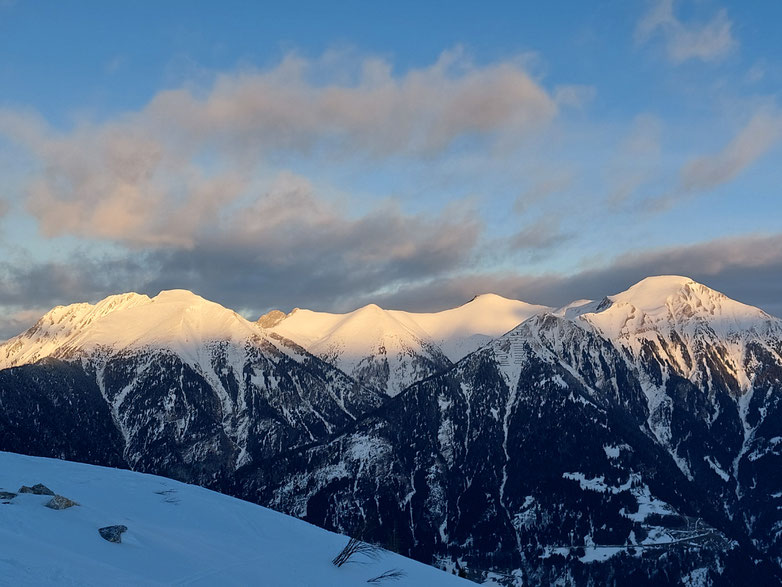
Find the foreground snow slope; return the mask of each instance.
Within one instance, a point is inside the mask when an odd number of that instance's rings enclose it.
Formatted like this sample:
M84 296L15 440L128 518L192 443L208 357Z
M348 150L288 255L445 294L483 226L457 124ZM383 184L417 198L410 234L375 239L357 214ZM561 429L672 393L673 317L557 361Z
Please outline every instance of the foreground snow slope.
M0 452L0 491L16 492L21 485L45 484L54 491L78 502L80 506L58 511L43 507L50 497L20 493L8 503L0 503L0 576L4 585L153 585L360 585L392 568L406 573L400 583L431 586L465 584L462 579L384 550L376 560L356 556L356 563L337 568L330 562L346 543L347 538L262 507L195 486L183 484L165 478L128 471ZM129 527L120 544L108 543L97 533L100 527L118 524Z

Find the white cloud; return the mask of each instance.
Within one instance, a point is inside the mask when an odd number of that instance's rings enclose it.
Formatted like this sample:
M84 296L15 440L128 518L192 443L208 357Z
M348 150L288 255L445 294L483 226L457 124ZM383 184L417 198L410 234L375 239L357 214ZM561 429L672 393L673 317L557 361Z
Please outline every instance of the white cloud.
M674 14L674 0L654 0L649 11L641 19L636 30L636 41L643 44L656 36L663 37L668 57L671 61L678 64L690 60L697 59L708 62L722 60L735 50L739 44L732 34L732 23L724 9L720 10L706 22L696 23L684 23Z
M340 158L362 161L376 157L436 157L464 138L508 148L536 132L557 114L557 105L547 92L524 71L524 59L512 59L481 66L475 65L459 50L444 52L434 64L395 76L390 62L375 58L358 59L349 54L329 53L314 61L290 55L272 69L219 75L208 88L167 90L156 95L145 108L99 124L83 124L64 134L49 127L38 117L8 110L0 111L0 132L25 145L37 161L40 172L27 184L27 208L38 220L44 236L72 235L112 240L136 246L194 247L202 232L212 229L229 212L240 218L257 199L252 192L260 167L278 168L286 156Z
M702 156L692 160L683 167L680 180L681 186L687 192L707 191L732 180L757 160L782 139L782 113L766 108L756 112L738 133L725 147L715 154Z
M573 108L583 108L593 100L597 92L596 87L589 85L583 85L573 84L571 85L563 85L557 86L554 90L554 100L558 105Z
M657 117L649 114L643 114L635 117L629 132L620 143L613 159L606 167L605 178L609 193L607 200L608 204L619 205L624 204L630 201L659 174L659 164L661 156L661 145L662 123Z

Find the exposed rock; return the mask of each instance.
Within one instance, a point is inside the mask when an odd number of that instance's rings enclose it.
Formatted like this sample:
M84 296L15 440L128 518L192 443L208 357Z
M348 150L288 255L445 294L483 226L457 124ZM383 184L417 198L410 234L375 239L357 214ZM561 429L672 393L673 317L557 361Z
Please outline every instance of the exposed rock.
M14 498L17 494L12 492L0 491L0 500L10 500Z
M98 530L101 536L106 540L110 542L117 543L121 543L121 537L122 533L126 532L128 528L124 525L113 525L111 526L103 527Z
M49 495L53 496L56 494L54 492L44 485L39 482L31 487L23 485L19 490L18 493L23 493L39 495Z
M69 508L80 504L66 497L60 495L56 495L46 504L46 507L56 510L60 510Z
M272 328L278 324L288 316L285 313L279 310L273 310L260 317L257 322L261 327L266 328Z

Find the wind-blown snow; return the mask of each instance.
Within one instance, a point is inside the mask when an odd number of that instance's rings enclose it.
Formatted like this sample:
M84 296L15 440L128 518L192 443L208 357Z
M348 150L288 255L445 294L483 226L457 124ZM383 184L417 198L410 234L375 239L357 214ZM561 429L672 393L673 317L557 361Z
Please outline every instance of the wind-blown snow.
M141 473L0 452L0 491L15 491L23 484L42 483L81 505L59 512L43 506L49 497L22 493L0 507L0 583L11 585L221 585L330 586L367 585L366 581L390 569L401 569L405 574L400 584L440 586L466 584L463 580L439 570L384 550L376 560L364 558L338 568L330 562L346 543L347 538L262 507L195 486ZM128 526L120 544L109 543L100 536L97 528L119 524Z

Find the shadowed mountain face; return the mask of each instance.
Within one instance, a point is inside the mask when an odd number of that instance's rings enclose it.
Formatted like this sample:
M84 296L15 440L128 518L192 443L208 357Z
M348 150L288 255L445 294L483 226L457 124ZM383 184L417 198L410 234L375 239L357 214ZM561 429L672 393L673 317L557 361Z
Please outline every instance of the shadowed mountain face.
M450 366L447 358L393 398L377 386L363 384L275 332L247 322L224 308L177 293L165 309L149 308L141 317L157 316L145 334L137 324L132 336L110 338L115 325L101 325L102 317L71 319L75 327L48 318L0 348L0 357L60 357L0 371L0 449L126 466L208 485L336 530L356 534L427 562L461 561L477 579L491 577L506 584L565 582L740 583L747 575L778 583L782 556L782 406L782 328L778 320L683 277L647 278L624 293L534 316ZM129 310L157 303L146 298Z

